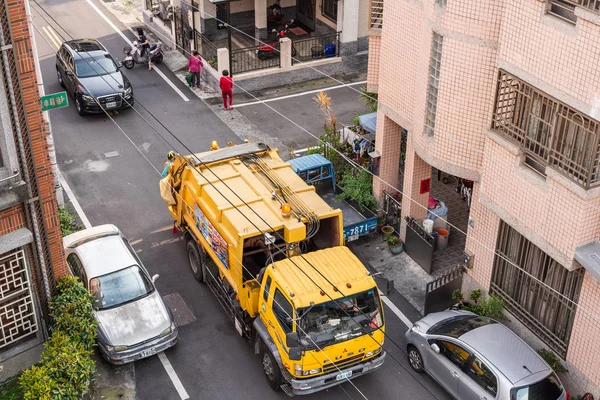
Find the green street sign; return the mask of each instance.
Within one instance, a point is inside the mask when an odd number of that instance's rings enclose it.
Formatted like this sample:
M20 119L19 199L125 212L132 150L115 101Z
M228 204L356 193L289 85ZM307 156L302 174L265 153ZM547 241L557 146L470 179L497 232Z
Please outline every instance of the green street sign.
M42 96L40 100L42 105L42 111L47 111L64 107L68 107L68 99L67 94L64 90L63 92L56 93L44 96Z

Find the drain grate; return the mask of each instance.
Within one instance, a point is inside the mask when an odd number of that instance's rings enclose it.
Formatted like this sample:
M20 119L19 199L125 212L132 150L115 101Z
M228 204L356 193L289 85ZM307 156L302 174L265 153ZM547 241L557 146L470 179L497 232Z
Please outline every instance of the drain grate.
M163 296L164 301L171 310L176 324L178 326L182 326L190 323L196 320L196 318L188 307L183 299L179 293L176 292Z

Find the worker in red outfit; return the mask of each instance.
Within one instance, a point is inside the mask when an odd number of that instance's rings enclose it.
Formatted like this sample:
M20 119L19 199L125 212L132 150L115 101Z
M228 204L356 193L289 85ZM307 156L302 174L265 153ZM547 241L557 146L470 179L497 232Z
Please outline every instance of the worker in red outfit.
M223 70L222 73L223 76L220 79L220 86L222 93L224 108L224 110L232 109L234 108L232 104L233 100L233 79L229 75L228 70ZM229 108L227 105L227 97L229 97Z

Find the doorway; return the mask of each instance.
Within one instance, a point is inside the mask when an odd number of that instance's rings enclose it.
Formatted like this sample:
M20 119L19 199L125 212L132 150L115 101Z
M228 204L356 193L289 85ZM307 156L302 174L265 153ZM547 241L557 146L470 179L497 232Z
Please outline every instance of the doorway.
M311 31L315 31L316 11L316 0L296 0L296 17L298 22L299 22Z

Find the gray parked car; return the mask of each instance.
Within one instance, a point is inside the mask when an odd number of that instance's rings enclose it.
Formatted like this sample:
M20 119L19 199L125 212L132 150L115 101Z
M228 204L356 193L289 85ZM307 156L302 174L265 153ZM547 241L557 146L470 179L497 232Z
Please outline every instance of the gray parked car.
M178 339L178 332L170 311L163 301L154 284L159 275L151 278L132 247L115 225L101 225L74 233L63 238L63 242L69 268L72 275L80 279L96 299L94 305L96 318L98 322L98 343L102 356L112 364L123 364L153 355L174 345Z
M493 320L465 311L450 310L431 314L416 322L406 333L407 349L410 366L417 372L426 372L430 375L456 399L465 400L567 400L569 396L556 375L545 361L519 337L505 326Z

